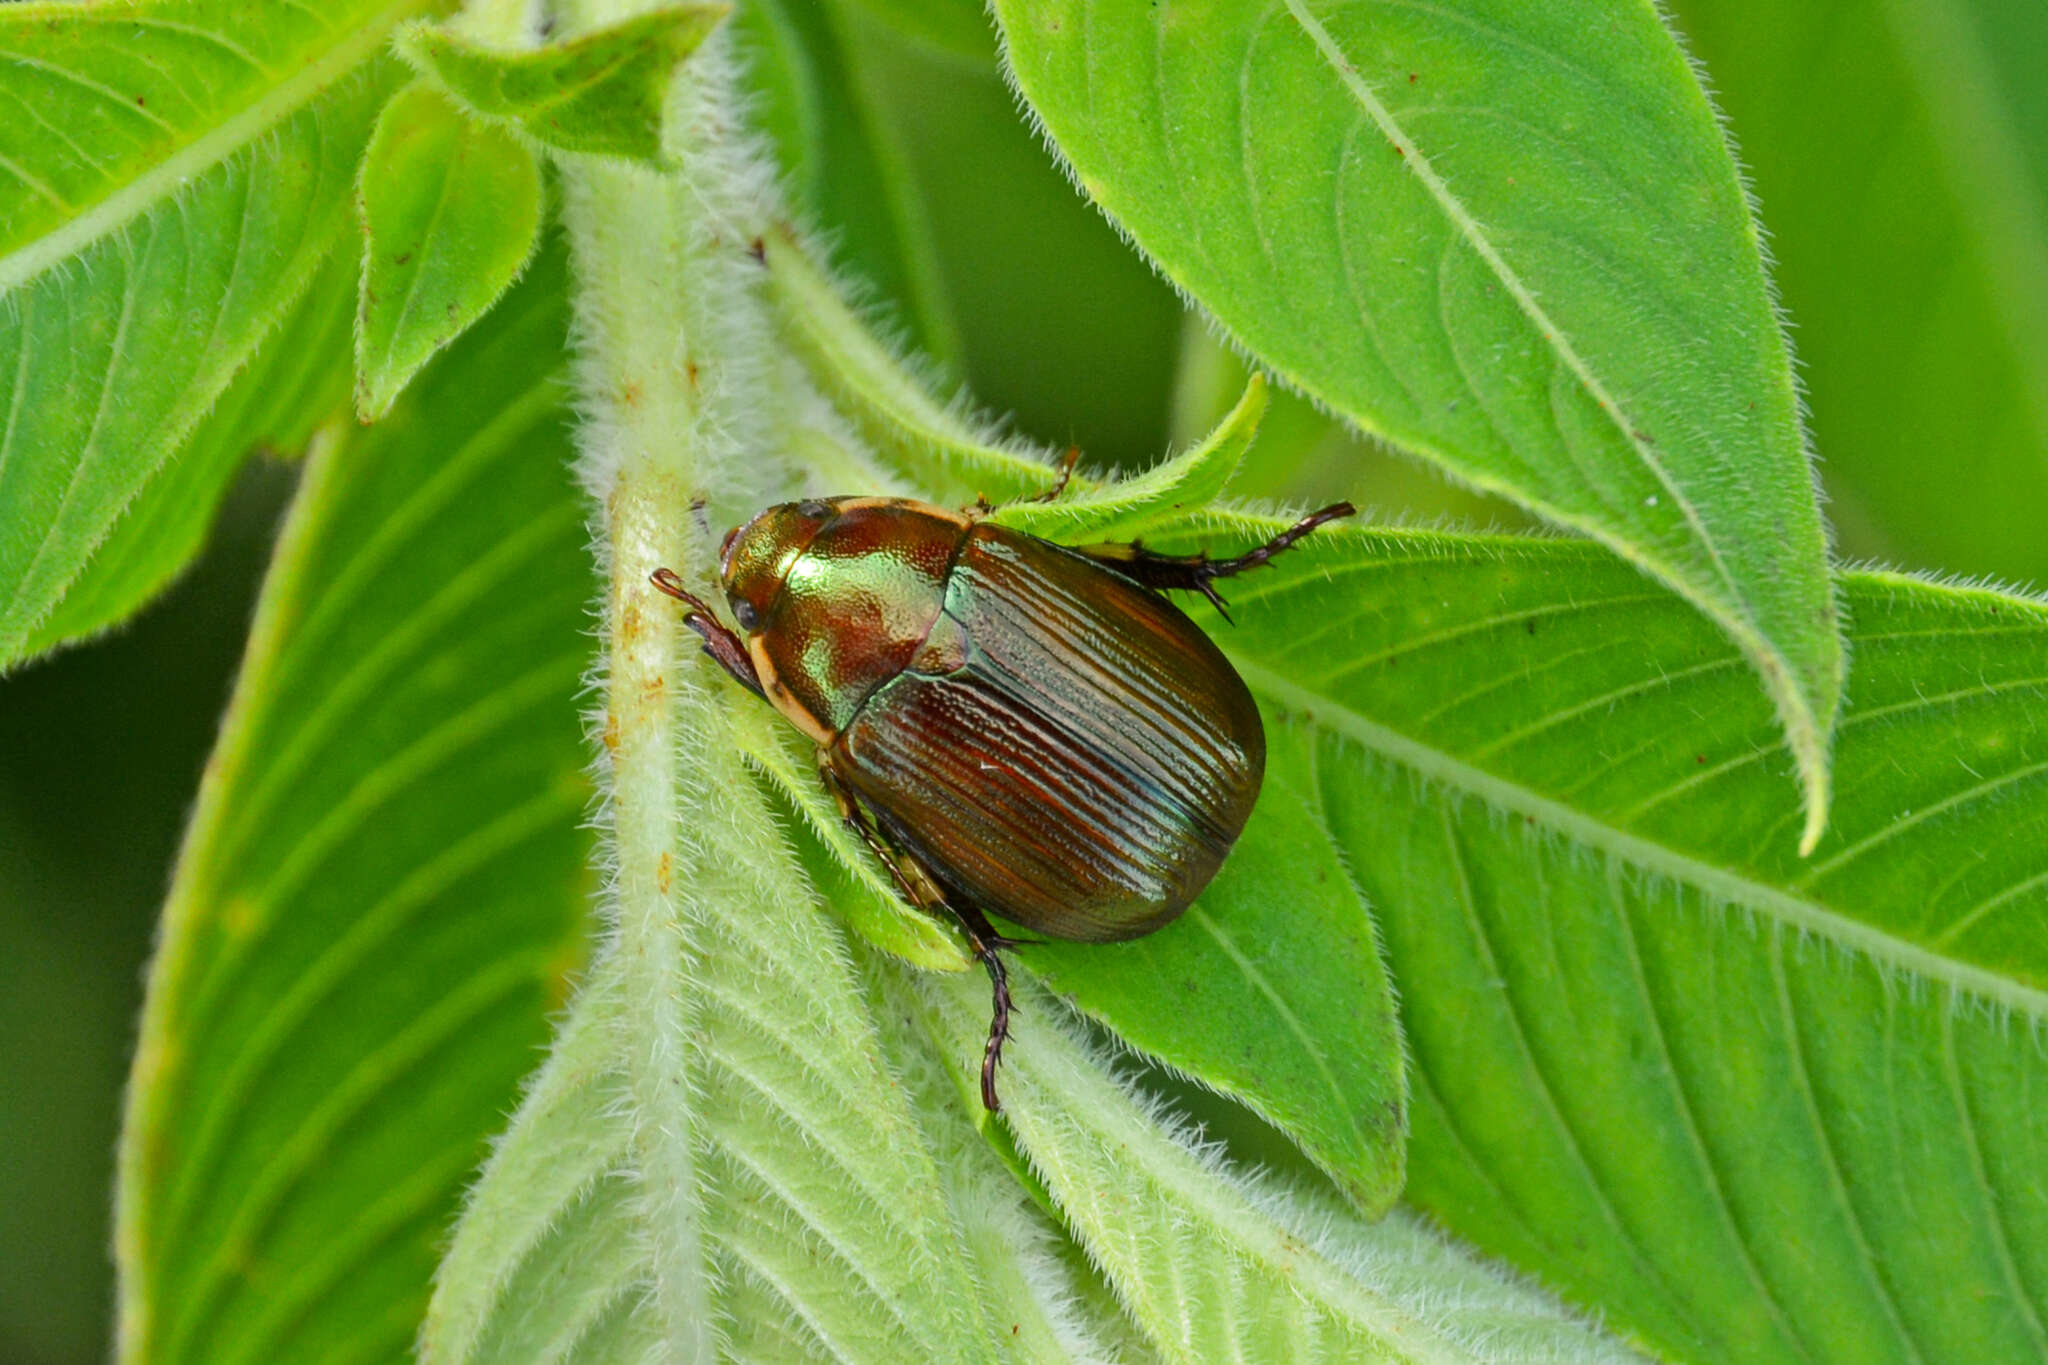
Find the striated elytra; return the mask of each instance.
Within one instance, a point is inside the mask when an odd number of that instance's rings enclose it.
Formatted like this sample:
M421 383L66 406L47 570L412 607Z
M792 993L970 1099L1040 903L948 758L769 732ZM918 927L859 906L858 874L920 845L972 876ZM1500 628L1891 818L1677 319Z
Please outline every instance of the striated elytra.
M1107 942L1146 935L1176 918L1215 876L1252 811L1264 772L1265 740L1259 713L1243 682L1207 635L1163 595L1172 588L1201 592L1221 606L1213 581L1263 563L1351 505L1330 506L1235 559L1159 555L1133 544L1067 548L959 511L899 498L845 497L773 505L724 538L719 569L737 634L665 568L654 583L683 602L708 654L816 742L820 771L840 810L914 905L955 917L993 980L995 1009L981 1075L984 1104L998 1109L994 1078L1008 1026L1009 996L999 949L1016 946L988 924L989 913L1051 938Z

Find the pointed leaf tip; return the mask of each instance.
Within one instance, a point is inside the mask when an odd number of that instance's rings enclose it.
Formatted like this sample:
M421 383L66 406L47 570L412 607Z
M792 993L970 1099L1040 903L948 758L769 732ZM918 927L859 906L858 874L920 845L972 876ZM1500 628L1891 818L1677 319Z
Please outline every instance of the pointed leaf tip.
M419 71L472 111L555 150L620 158L646 164L665 165L664 112L676 68L702 45L731 9L725 4L665 5L614 24L532 50L494 50L448 28L422 23L410 24L398 34L398 51Z
M479 319L523 271L539 242L543 199L539 163L531 150L501 128L468 116L425 82L416 82L392 98L381 113L358 177L357 210L365 242L356 335L356 413L365 424L381 418L422 365Z

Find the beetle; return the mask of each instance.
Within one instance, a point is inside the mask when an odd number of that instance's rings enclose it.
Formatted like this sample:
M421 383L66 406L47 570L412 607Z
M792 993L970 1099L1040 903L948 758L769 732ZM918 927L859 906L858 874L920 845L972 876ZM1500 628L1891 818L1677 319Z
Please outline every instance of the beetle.
M992 982L993 1011L980 1077L984 1106L999 1111L995 1079L1012 1007L1001 951L1030 942L997 932L991 914L1053 939L1108 942L1145 936L1175 919L1214 877L1250 815L1263 777L1265 746L1261 717L1244 683L1209 637L1165 596L1170 589L1199 592L1224 609L1214 582L1266 563L1324 523L1355 512L1348 502L1328 506L1235 558L1157 554L1136 543L1067 547L985 520L986 504L962 512L902 498L847 496L775 504L724 536L718 570L737 633L665 567L652 582L688 608L683 621L702 638L706 654L815 742L820 773L841 814L916 908L953 916Z

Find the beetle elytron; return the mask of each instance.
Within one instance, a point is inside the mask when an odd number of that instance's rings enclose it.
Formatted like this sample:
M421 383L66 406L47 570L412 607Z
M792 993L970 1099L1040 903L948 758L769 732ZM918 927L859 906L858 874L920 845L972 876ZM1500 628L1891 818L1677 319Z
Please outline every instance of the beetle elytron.
M1235 559L1159 555L1134 544L1066 548L959 511L897 498L843 497L773 505L723 539L720 578L742 638L665 568L653 582L690 608L683 620L702 637L707 655L816 742L820 771L841 812L914 906L955 916L992 981L993 1015L981 1073L982 1102L998 1110L995 1076L1009 1024L1010 996L998 950L1019 945L989 924L990 913L1056 939L1109 942L1149 934L1178 916L1214 876L1252 812L1266 757L1262 722L1246 687L1216 646L1163 592L1196 590L1222 606L1213 582L1260 565L1353 507L1336 503Z

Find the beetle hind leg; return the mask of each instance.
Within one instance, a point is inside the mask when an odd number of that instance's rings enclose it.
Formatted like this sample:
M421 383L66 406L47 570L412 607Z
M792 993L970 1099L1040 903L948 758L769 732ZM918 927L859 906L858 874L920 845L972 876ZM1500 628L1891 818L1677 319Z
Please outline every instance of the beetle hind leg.
M1155 591L1180 590L1200 592L1229 620L1227 604L1213 585L1217 581L1266 564L1324 524L1356 513L1350 502L1338 502L1308 515L1266 542L1242 554L1227 559L1212 559L1205 553L1178 556L1154 553L1137 544L1086 547L1080 552Z
M976 960L982 964L991 981L992 1001L991 1021L980 1073L981 1099L989 1113L1000 1113L1001 1105L995 1078L1009 1033L1013 1006L1006 968L999 950L1026 945L1034 941L1011 939L999 934L977 908L954 904L920 864L886 844L832 765L828 751L820 749L817 756L822 779L838 806L841 818L886 868L909 903L928 912L944 911L958 923Z

